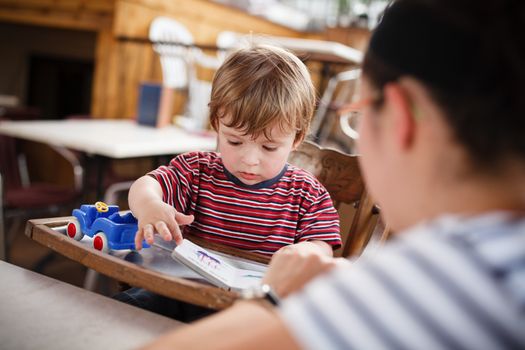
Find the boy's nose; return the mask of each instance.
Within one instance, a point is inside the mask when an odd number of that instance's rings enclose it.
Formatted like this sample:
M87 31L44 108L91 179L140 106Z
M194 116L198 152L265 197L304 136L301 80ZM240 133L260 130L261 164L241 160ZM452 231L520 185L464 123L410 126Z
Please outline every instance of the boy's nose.
M244 153L242 159L241 159L243 163L250 166L254 166L259 164L259 157L256 151L248 151Z

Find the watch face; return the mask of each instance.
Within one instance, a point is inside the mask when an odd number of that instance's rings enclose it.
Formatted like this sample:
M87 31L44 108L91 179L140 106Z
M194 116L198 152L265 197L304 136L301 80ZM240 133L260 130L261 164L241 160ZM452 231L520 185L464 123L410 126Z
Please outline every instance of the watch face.
M265 294L262 289L261 286L258 286L246 289L245 289L241 291L241 298L244 299L250 300L251 299L258 299L263 298Z
M271 291L272 291L272 289L269 284L264 284L260 286L260 288L262 292L262 293L267 294Z
M265 299L273 305L279 305L279 299L271 287L267 284L263 284L252 288L246 289L241 292L241 298L247 300L261 299Z

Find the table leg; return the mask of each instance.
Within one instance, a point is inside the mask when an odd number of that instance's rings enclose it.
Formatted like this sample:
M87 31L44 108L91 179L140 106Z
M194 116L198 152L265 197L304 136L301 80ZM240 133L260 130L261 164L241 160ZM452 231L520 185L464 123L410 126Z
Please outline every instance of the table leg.
M95 157L97 173L96 176L96 200L101 200L104 194L104 176L106 168L107 162L107 158L103 156L97 155Z
M6 260L6 237L5 230L4 213L3 192L3 179L1 173L0 176L0 260Z

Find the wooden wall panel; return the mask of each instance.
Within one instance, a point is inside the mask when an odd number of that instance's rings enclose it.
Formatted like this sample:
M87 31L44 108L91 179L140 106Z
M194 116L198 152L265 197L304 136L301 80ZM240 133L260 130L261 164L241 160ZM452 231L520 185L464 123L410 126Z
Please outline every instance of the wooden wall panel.
M124 77L124 91L125 100L130 100L135 101L135 105L128 105L122 106L123 110L121 112L122 116L126 118L135 117L136 115L136 107L138 99L138 88L140 83L143 78L145 70L142 62L143 58L142 45L136 43L131 42L127 43L123 43L123 50L126 62L127 62L127 73Z
M23 8L52 8L64 10L75 10L94 11L107 12L112 13L114 5L114 0L0 0L0 5L4 6L9 6Z
M102 117L104 112L108 110L107 102L113 97L109 96L110 74L109 70L112 65L112 57L114 57L113 45L114 46L113 34L111 30L103 30L98 32L96 45L94 75L92 90L92 97L91 114L96 117Z
M100 56L108 56L96 63L108 66L96 69L92 108L92 114L104 118L132 118L136 114L139 86L142 81L162 81L162 76L159 59L149 43L121 40L117 38L122 37L140 39L147 39L151 21L158 16L168 16L178 20L187 27L193 33L196 43L214 45L218 32L225 30L230 30L247 33L251 30L257 33L298 37L300 33L287 28L247 14L239 10L204 0L179 0L175 1L155 0L121 0L116 2L113 32L113 37L108 39ZM178 95L175 110L181 112L181 104L185 100ZM204 72L203 76L211 79L209 72Z
M304 37L304 34L261 18L255 17L237 9L206 0L179 0L175 1L157 0L121 0L116 3L115 22L115 34L123 36L147 38L150 23L157 16L162 15L172 17L188 27L194 36L196 42L204 44L214 44L217 35L220 31L229 30L245 33L253 32L294 37Z
M87 30L98 30L102 28L110 28L114 11L114 0L17 0L0 0L0 20L12 22L74 29Z
M133 118L136 114L139 88L140 82L161 82L162 78L159 59L149 45L133 42L122 42L115 39L111 32L111 37L106 46L108 51L101 54L105 59L101 64L100 69L96 68L92 108L92 114L98 117L107 118Z

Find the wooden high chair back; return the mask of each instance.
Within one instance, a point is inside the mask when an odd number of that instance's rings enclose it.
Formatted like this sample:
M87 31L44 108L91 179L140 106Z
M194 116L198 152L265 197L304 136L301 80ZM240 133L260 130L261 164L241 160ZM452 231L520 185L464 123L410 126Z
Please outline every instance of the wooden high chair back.
M289 157L288 162L311 172L323 184L328 191L340 216L342 247L334 252L335 256L347 257L360 255L374 234L379 218L379 211L372 201L365 187L358 164L358 156L346 154L333 149L323 148L312 142L305 141ZM381 240L383 235L381 231Z

